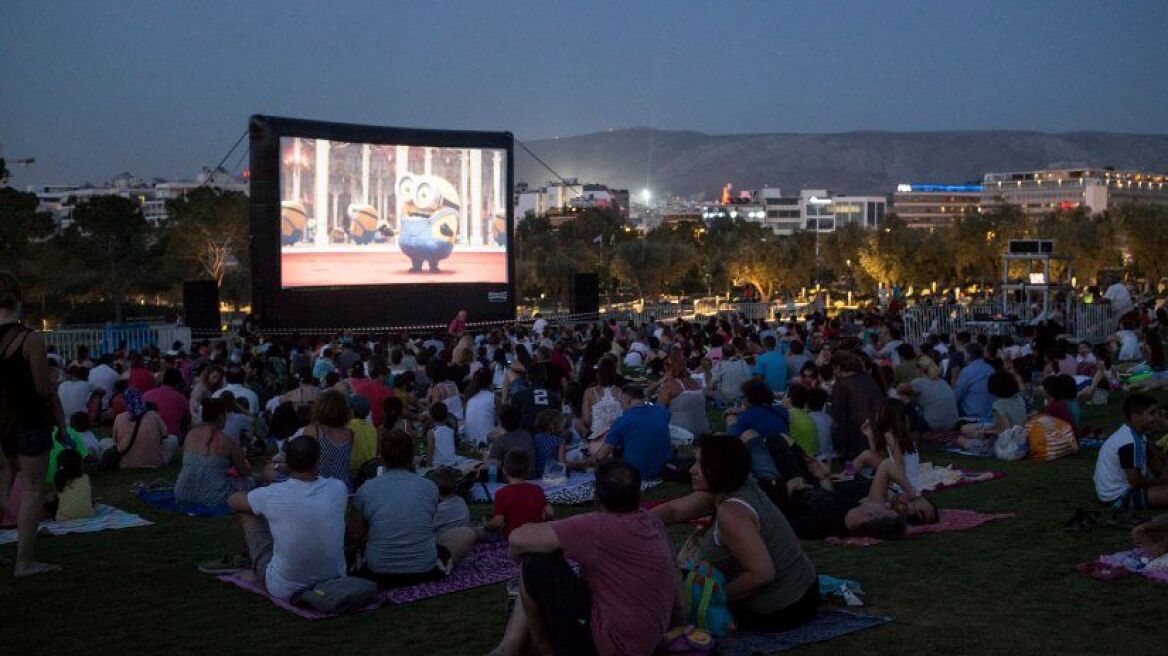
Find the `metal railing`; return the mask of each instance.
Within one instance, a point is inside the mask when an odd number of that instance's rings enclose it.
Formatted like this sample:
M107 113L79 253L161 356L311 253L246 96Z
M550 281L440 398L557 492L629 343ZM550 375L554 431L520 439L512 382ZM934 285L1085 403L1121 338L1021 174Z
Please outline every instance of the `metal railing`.
M164 351L169 350L174 342L181 341L186 349L190 349L192 338L190 328L166 324L162 325L132 324L116 325L112 324L98 327L66 328L42 332L46 344L67 360L75 357L79 345L88 347L91 357L96 358L115 351L124 342L126 349L139 351L146 346L156 346Z
M965 330L973 335L984 334L1013 334L1020 326L1031 323L1039 318L1040 310L1031 304L1010 302L1006 307L1006 314L1013 319L1008 321L978 320L979 317L999 315L1003 309L1000 303L981 303L969 305L919 306L908 307L902 314L904 339L914 345L921 345L930 334L952 334ZM1102 342L1116 331L1119 319L1110 305L1088 304L1076 299L1070 302L1064 320L1066 333L1077 341Z

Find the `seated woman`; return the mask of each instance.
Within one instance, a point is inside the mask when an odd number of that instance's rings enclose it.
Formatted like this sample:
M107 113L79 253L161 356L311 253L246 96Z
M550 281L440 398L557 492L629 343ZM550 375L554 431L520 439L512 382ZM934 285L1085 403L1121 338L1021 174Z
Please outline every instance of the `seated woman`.
M224 399L206 397L201 404L201 415L203 423L191 429L187 434L183 448L182 468L178 476L175 487L175 499L181 505L217 506L225 503L232 493L254 489L254 481L251 477L251 467L239 444L222 432L228 415ZM228 474L232 466L239 476L233 478Z
M1092 371L1090 381L1083 389L1078 392L1077 398L1080 404L1106 405L1109 391L1121 389L1119 375L1109 351L1102 347L1094 358L1096 358Z
M347 425L351 417L351 412L346 396L338 391L329 389L322 392L313 406L311 423L299 430L294 436L306 435L316 438L320 445L320 452L317 474L323 478L334 478L340 480L351 488L350 464L353 439L353 434Z
M435 484L413 472L414 441L408 434L393 430L381 440L381 457L387 469L383 474L364 483L353 497L353 511L349 516L347 534L350 540L364 546L364 564L356 575L376 582L382 588L402 587L445 578L468 552L475 542L475 530L464 526L449 528L436 537L434 531L435 517L439 501L439 492Z
M882 405L878 414L875 428L866 420L860 429L868 439L869 447L853 460L853 469L858 472L862 471L867 467L878 468L884 461L889 460L903 472L903 477L909 484L908 494L914 496L919 487L919 474L920 458L911 434L908 418L900 401L889 400Z
M1002 432L1014 426L1019 426L1025 423L1027 415L1025 400L1021 396L1017 377L1004 371L992 373L987 382L988 390L995 398L991 406L991 416L988 421L970 424L966 424L961 427L962 437L958 438L957 443L961 448L984 452L992 449L996 437Z
M901 399L910 404L910 413L918 430L925 431L951 431L955 426L959 416L955 394L949 384L940 374L940 370L933 360L925 354L915 360L916 376L898 386L898 393Z
M1043 390L1047 398L1047 402L1043 409L1043 414L1065 421L1070 425L1077 439L1080 433L1079 410L1076 399L1077 389L1074 379L1068 375L1056 375L1045 378L1042 382Z
M739 629L747 631L781 632L805 624L816 616L820 603L818 580L814 566L804 552L788 521L763 492L750 474L750 453L741 441L727 434L706 434L699 439L695 453L697 459L691 470L694 493L654 508L652 512L667 524L675 524L714 514L715 520L703 537L697 556L723 572L727 579L726 594Z
M162 467L172 460L178 448L178 438L168 434L166 426L160 415L143 401L141 392L133 388L127 388L123 394L126 410L116 416L112 431L112 437L102 439L102 452L115 447L121 455L120 468L125 469Z
M561 411L554 409L548 409L540 412L537 416L533 441L535 458L532 468L532 473L536 476L543 476L549 462L567 463L566 453L567 449L564 427L564 416Z
M675 349L667 360L665 374L657 394L657 403L670 409L671 413L671 424L683 428L696 436L709 431L709 422L706 410L706 399L702 384L690 374L681 351Z

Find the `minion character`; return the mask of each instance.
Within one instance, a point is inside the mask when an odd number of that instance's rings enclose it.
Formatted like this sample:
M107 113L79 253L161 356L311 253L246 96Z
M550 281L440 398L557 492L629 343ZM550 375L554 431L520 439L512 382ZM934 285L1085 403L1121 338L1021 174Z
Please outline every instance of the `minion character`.
M298 201L285 200L281 202L281 245L286 246L292 246L303 240L308 223L307 211L304 205Z
M351 204L347 209L349 220L349 235L353 243L361 245L367 245L373 242L378 233L379 223L378 211L370 204Z
M411 259L411 273L421 272L423 262L427 262L431 273L439 271L438 262L449 257L453 250L458 231L460 202L458 194L453 185L438 176L413 175L402 178L397 187L397 193L402 202L403 214L400 218L400 230L398 242L403 253Z

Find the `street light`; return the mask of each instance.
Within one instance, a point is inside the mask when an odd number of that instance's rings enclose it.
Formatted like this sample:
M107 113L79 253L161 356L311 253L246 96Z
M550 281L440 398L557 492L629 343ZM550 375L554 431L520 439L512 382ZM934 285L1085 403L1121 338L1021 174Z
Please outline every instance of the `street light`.
M651 191L647 188L643 188L641 192L641 197L644 203L648 204L652 197Z

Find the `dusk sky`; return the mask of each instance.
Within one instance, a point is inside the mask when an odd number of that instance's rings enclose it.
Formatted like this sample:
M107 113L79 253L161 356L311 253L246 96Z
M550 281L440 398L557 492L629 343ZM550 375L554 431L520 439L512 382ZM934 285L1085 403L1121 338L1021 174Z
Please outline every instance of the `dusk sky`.
M14 167L13 185L100 182L123 170L142 177L191 178L200 166L214 166L245 130L251 113L384 125L513 131L521 141L636 126L723 133L882 130L1010 129L1168 133L1168 58L1164 57L1168 10L1166 0L985 2L868 0L800 2L608 2L404 2L400 1L266 2L51 2L7 0L0 9L0 157L36 157L31 168Z

